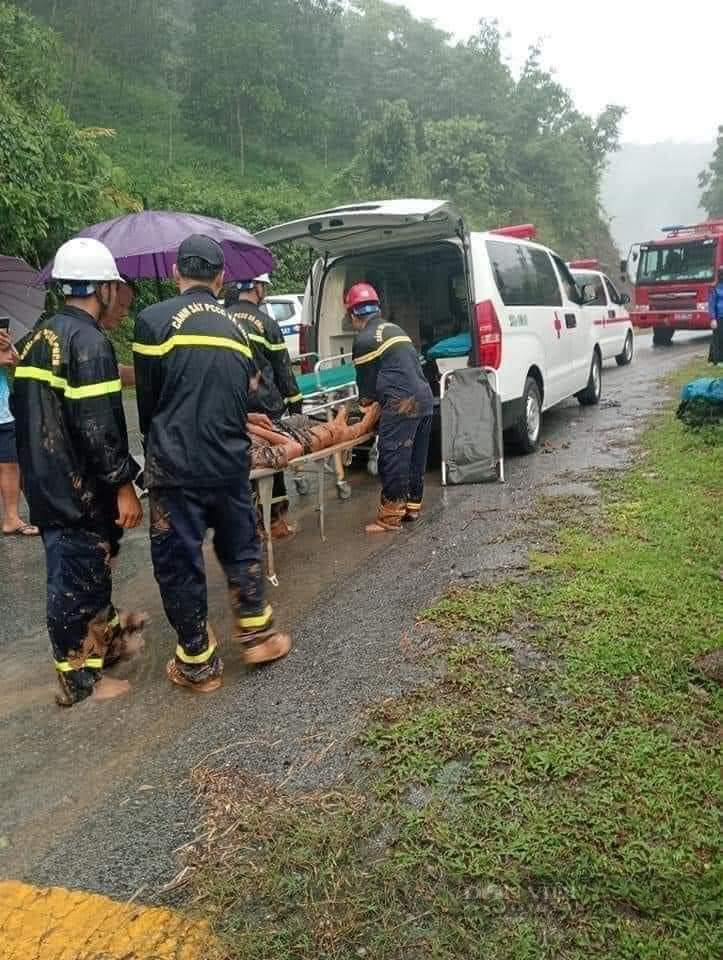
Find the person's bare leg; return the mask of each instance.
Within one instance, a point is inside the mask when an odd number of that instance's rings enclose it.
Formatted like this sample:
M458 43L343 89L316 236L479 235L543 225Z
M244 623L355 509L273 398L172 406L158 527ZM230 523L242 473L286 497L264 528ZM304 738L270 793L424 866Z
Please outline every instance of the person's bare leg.
M6 533L11 533L22 526L23 522L19 515L20 479L19 469L17 463L0 463L0 498L2 499L3 511L2 530Z

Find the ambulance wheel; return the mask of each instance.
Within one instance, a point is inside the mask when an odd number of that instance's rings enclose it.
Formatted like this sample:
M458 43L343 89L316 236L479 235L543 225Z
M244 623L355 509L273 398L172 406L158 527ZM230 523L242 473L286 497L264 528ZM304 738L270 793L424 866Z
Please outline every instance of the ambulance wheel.
M590 406L597 405L600 400L602 392L602 365L600 355L596 350L593 355L588 382L584 390L577 393L576 396L580 404L584 406Z
M667 328L661 328L657 327L653 329L653 346L669 346L673 340L674 330Z
M633 358L634 350L634 344L632 332L628 332L622 352L615 357L618 366L625 366L630 364Z
M299 478L295 478L294 482L297 493L301 496L307 496L310 492L310 483L308 479L304 477Z
M533 377L527 377L522 399L520 416L510 430L510 438L516 449L523 454L529 454L534 452L538 446L541 427L541 397L539 385Z
M343 501L347 501L351 498L352 494L352 490L348 482L345 481L337 483L337 495L339 499Z

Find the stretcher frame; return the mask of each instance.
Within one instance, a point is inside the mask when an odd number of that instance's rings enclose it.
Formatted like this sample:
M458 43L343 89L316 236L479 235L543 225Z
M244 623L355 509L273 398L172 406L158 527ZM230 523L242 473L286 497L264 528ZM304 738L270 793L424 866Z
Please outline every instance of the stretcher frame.
M500 452L499 458L495 463L498 482L505 482L504 446L503 439L501 408L497 416L498 429L498 448ZM484 367L483 369L490 381L497 400L501 404L500 397L498 372L493 368ZM455 369L444 372L440 380L440 405L445 396L449 378L455 374ZM444 442L442 446L441 475L441 482L443 487L447 486L448 472L447 463L444 457Z
M349 383L327 387L322 382L320 374L325 366L330 366L337 362L350 359L350 354L343 353L323 358L313 351L301 355L295 359L295 363L313 357L317 358L313 370L317 383L317 390L303 395L304 412L311 415L334 410L339 404L353 400L358 399L358 389L353 365L349 363L352 375Z
M350 360L350 354L341 353L327 357L321 357L315 352L309 352L295 357L294 364L316 356L313 372L316 378L317 390L303 395L303 408L305 415L314 416L324 413L329 421L336 408L342 404L358 399L358 388L353 364L350 364L351 379L348 383L325 387L321 379L321 373L324 368L344 360ZM335 455L333 464L327 463L326 470L335 472L337 492L340 499L348 499L351 495L351 490L345 477L345 467L349 465L351 459L345 460L344 453ZM301 491L300 478L297 478L297 490Z
M292 460L285 468L259 468L251 471L250 479L258 483L258 496L261 504L263 524L266 540L267 578L274 587L279 585L275 564L273 541L271 534L271 511L273 496L273 479L276 474L290 470L295 473L302 473L308 470L316 470L318 482L318 497L319 529L322 542L326 542L325 529L325 482L326 466L330 458L340 462L344 454L368 443L373 437L374 433L368 433L354 440L344 442Z

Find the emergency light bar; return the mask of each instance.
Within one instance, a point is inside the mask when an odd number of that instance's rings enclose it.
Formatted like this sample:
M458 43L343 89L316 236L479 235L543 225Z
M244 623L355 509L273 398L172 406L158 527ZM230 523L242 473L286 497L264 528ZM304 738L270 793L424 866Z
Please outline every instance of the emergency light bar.
M572 269L585 270L598 270L600 267L600 262L596 259L580 259L568 263L568 267Z
M503 227L491 230L491 233L512 238L520 239L533 240L537 238L537 231L535 226L531 224L522 224Z
M675 237L681 234L723 234L723 219L715 219L710 221L689 225L675 225L662 227L661 232L666 234L670 237Z

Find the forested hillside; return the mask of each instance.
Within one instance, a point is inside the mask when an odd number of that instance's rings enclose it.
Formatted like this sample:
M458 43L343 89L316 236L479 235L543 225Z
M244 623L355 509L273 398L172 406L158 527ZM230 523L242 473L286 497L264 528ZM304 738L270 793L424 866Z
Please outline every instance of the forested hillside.
M600 204L600 181L608 153L616 148L622 108L611 106L596 118L578 112L573 98L544 67L540 52L533 49L519 79L507 67L496 25L485 21L465 43L456 43L429 22L416 20L403 8L372 0L341 4L335 0L32 0L12 5L0 0L0 106L11 122L0 138L0 159L10 175L0 179L0 249L40 262L60 239L84 223L144 204L206 212L256 229L330 204L365 197L424 195L450 197L459 203L474 227L533 220L546 240L568 255L598 254L611 261L615 255ZM298 282L303 263L286 257L282 266L285 282Z

